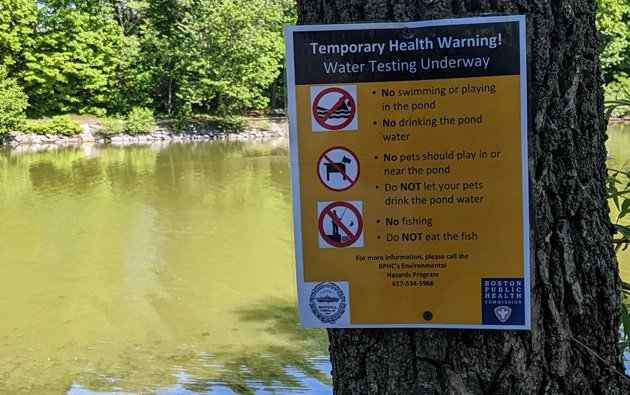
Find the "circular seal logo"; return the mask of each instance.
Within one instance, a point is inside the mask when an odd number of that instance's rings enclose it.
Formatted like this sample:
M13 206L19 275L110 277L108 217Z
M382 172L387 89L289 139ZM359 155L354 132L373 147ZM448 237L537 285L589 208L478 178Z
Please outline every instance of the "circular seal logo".
M343 315L346 309L346 301L344 293L340 287L333 283L325 282L317 285L313 290L310 296L309 304L313 313L322 323L333 324Z

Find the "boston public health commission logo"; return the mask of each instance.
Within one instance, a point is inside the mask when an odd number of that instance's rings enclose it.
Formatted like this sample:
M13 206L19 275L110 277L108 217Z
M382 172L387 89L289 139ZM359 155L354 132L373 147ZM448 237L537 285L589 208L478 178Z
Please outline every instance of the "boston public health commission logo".
M481 281L482 325L524 325L525 319L525 299L524 278L483 278Z
M498 306L494 308L494 312L497 319L503 323L505 323L510 317L512 312L512 308L508 306Z
M346 309L346 299L344 293L340 287L333 283L325 282L317 285L310 294L309 304L313 313L322 323L329 324L335 324L343 315Z

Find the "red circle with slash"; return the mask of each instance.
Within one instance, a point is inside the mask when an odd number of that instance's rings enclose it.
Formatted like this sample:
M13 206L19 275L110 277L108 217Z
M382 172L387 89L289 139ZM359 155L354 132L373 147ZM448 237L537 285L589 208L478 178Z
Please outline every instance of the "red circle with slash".
M358 180L360 173L360 163L357 156L353 151L346 147L340 146L336 146L328 149L319 157L317 164L317 174L321 183L330 190L339 192L347 190L354 186ZM337 177L341 177L341 185L336 186L334 180L330 181L331 173L334 177L337 172ZM336 153L338 156L340 151L343 157L338 163L331 157L331 153ZM350 176L348 169L351 165L356 167L356 175ZM323 178L322 171L324 171L326 178ZM325 170L321 170L323 165ZM350 158L349 162L345 161Z
M353 205L347 202L338 201L330 204L322 210L319 216L318 226L320 235L323 239L327 243L335 247L342 248L348 247L355 243L361 236L363 225L363 221L359 210ZM351 211L355 216L357 220L357 230L355 234L347 228L336 215L332 210L338 207L345 208ZM348 240L338 242L330 239L326 233L324 226L324 221L327 216L344 232L348 238Z
M354 119L356 112L356 105L352 95L348 92L338 87L331 87L323 90L317 95L313 101L312 108L312 113L315 120L321 127L330 130L340 130L348 126ZM350 103L350 113L347 119L341 123L336 125L327 123L338 109L347 101ZM333 105L322 117L319 116L317 109L320 102L327 95L334 94L336 93L341 95Z

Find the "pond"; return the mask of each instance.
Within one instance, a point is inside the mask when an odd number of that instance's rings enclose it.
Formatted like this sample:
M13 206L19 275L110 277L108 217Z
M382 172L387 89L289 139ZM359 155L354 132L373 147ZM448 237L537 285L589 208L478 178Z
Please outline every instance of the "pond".
M0 323L0 393L67 394L166 394L331 393L326 332L298 327L296 317L289 169L286 139L264 142L215 142L138 146L87 146L39 152L0 151L0 310L3 314ZM630 126L618 125L609 128L609 167L630 168ZM619 253L621 276L630 283L630 250Z
M0 280L0 351L0 393L67 394L123 393L127 394L284 393L329 393L331 383L325 331L299 328L296 315L288 150L286 139L263 142L208 142L145 146L87 146L34 153L0 150Z
M609 156L607 167L613 169L630 171L630 124L615 124L608 127L608 134L609 138L606 144ZM621 276L623 281L630 283L630 249L623 251L619 251L617 255L619 262ZM611 221L616 222L619 211L611 203ZM630 226L630 218L625 217L618 222L623 225Z

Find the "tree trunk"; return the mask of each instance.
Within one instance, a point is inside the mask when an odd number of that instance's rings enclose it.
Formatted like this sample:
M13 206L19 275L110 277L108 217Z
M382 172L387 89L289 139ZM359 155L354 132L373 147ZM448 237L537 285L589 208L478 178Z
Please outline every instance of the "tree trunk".
M532 328L531 332L476 330L403 330L337 329L329 331L334 388L337 393L483 394L488 393L509 394L563 393L570 394L625 394L629 391L618 346L619 308L621 288L617 264L611 242L611 228L605 190L605 126L595 27L595 2L584 0L380 0L364 1L342 0L299 0L298 5L298 24L422 20L461 16L476 16L486 13L527 15L530 73L529 108L531 123L529 134L529 162L532 216Z
M269 108L273 110L277 108L277 100L278 86L278 82L279 78L276 78L270 88L270 99Z

